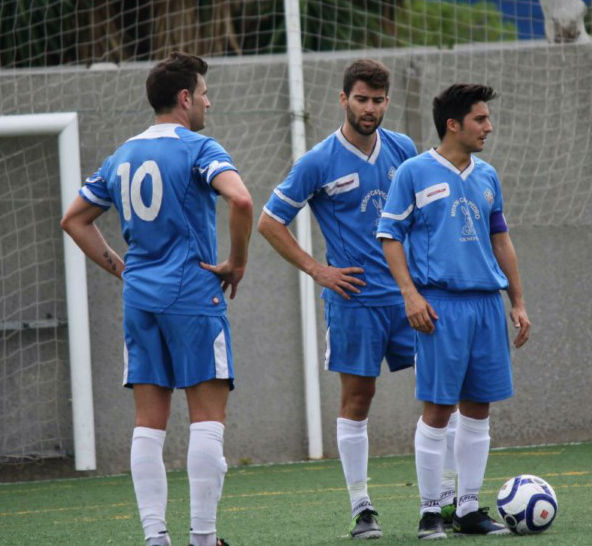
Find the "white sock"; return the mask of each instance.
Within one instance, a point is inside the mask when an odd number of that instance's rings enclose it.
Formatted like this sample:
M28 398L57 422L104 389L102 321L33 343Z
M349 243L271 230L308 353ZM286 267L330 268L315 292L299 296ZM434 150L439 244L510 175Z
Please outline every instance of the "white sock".
M190 507L191 525L190 544L196 546L215 546L216 540L216 516L218 503L221 496L225 474L227 470L226 460L223 455L223 447L224 425L216 421L206 421L191 424L187 461L187 469L190 487Z
M451 414L447 427L446 438L446 449L444 461L440 499L440 505L443 506L453 503L453 500L456 493L456 467L454 453L454 445L458 419L459 411L457 410Z
M191 533L191 539L190 546L216 546L217 537L215 532L213 533L203 534Z
M446 448L446 428L437 428L428 426L420 416L418 421L415 436L415 459L418 484L421 501L420 514L427 512L440 512L440 495L444 457Z
M353 518L365 509L374 509L368 495L367 484L368 450L369 452L367 428L368 419L357 421L339 417L337 421L337 441L340 458L350 498Z
M163 457L163 447L167 431L145 427L135 427L133 433L130 456L131 472L141 521L146 539L157 537L162 537L166 542L166 522L165 518L167 499L167 480Z
M467 417L460 414L458 424L455 443L455 455L458 472L458 482L457 515L461 517L478 509L478 495L482 486L487 462L490 442L489 429L489 418L480 420Z

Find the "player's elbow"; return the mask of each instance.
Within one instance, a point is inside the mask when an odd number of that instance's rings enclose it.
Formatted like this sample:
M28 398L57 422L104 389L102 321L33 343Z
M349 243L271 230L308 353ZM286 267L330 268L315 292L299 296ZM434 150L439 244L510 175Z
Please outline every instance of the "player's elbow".
M60 223L60 225L62 229L63 230L67 233L70 234L72 230L72 219L70 215L66 214L61 218Z
M239 211L252 216L253 212L253 202L251 197L249 193L245 192L232 198L232 205Z
M265 238L268 239L273 228L273 224L274 220L266 213L263 211L260 216L258 221L257 228L258 232Z

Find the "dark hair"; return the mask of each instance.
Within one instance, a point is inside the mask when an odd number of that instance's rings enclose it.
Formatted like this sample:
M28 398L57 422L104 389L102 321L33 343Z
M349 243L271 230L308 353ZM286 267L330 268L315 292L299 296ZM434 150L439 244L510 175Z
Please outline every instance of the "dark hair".
M433 118L440 140L444 138L446 131L447 119L454 119L462 124L464 117L470 112L473 105L478 102L487 102L493 99L497 96L492 87L478 84L472 84L458 83L450 86L433 99Z
M385 89L385 92L388 93L390 82L390 73L384 64L378 61L370 59L359 59L354 62L345 69L343 83L343 90L345 95L349 97L351 90L356 82L360 80L364 82L373 89Z
M208 66L205 60L199 57L181 52L176 51L171 53L169 57L155 65L151 70L146 81L147 97L156 114L167 112L175 107L178 93L186 88L190 93L194 92L198 82L198 74L205 76Z

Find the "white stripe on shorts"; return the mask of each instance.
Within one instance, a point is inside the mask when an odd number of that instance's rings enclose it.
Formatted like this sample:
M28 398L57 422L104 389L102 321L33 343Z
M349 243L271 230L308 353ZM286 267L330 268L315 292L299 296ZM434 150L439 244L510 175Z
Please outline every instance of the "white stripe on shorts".
M214 351L215 365L216 379L229 379L229 372L227 356L227 350L224 330L222 329L216 338L214 344Z
M123 365L124 363L123 372L123 383L121 383L125 386L128 382L129 368L129 356L127 346L124 340L123 349Z
M325 339L326 341L325 362L325 370L329 370L329 366L331 350L330 345L330 328L327 328Z

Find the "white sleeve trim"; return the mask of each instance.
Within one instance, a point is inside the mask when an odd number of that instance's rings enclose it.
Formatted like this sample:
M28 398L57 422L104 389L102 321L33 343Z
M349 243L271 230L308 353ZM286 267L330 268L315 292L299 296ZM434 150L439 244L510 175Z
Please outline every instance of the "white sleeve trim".
M94 204L104 207L110 207L112 204L112 202L100 198L94 195L87 187L83 186L80 191L88 200Z
M276 215L272 212L265 206L264 206L263 210L266 214L282 224L284 224L285 226L286 222L283 219Z
M310 197L309 195L304 201L298 202L290 198L284 194L277 188L274 189L274 194L283 201L296 208L301 208L306 205Z
M206 179L209 185L211 181L214 176L214 172L216 175L225 170L232 170L237 171L236 167L231 163L226 161L221 162L215 160L207 167ZM199 169L203 173L206 169Z
M379 239L394 239L394 238L391 234L387 233L379 232L376 234L376 238Z
M401 214L394 214L386 212L383 211L382 216L381 214L382 217L392 219L398 221L402 221L406 219L412 212L414 209L414 205L413 203Z

